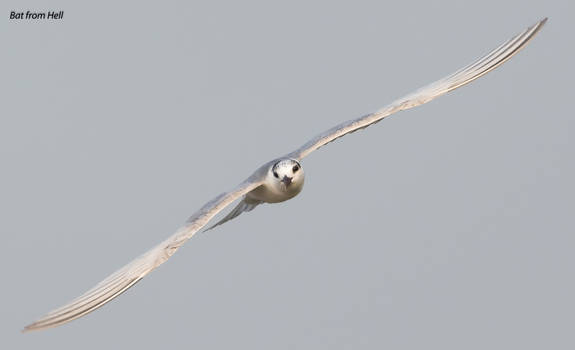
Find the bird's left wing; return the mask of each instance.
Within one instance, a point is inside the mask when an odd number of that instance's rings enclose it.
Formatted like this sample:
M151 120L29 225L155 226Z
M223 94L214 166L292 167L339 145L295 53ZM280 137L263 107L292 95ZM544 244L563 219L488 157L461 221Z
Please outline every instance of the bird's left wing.
M394 113L424 104L446 93L464 85L482 76L505 62L514 55L528 43L547 21L545 18L515 36L487 54L465 67L446 77L432 83L414 92L395 101L376 112L351 120L342 123L318 135L293 152L289 153L286 157L300 160L322 146L345 135L367 127Z
M203 227L218 213L235 200L262 184L263 178L261 168L251 176L231 191L223 193L207 203L189 218L185 225L180 228L176 233L161 243L111 275L91 289L71 302L53 311L26 327L23 331L35 330L57 326L78 318L97 309L113 299L141 280L145 276L168 259L188 240Z

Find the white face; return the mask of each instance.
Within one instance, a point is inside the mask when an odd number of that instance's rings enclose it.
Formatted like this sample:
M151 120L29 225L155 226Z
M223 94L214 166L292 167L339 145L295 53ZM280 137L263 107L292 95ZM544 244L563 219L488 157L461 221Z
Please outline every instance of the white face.
M304 177L304 173L302 168L300 164L296 160L290 159L285 159L280 161L273 166L271 170L271 176L273 176L277 184L279 184L283 191L289 190L293 188L300 188L303 184Z

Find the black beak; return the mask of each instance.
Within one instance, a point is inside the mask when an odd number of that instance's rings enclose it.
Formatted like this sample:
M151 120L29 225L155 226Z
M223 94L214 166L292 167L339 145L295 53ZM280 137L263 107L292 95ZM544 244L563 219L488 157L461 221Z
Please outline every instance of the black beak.
M284 176L281 181L282 182L287 186L291 184L292 180L292 178L290 177L288 177L284 175Z

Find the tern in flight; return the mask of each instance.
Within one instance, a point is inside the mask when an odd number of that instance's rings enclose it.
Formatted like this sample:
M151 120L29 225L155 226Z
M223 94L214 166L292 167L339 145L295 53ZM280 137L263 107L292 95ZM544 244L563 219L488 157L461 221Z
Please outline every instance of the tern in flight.
M293 198L302 190L304 182L304 171L301 164L302 159L319 148L343 136L374 124L394 113L424 104L446 93L473 81L504 63L524 47L544 25L547 19L545 18L465 67L410 94L397 100L377 111L342 123L316 136L294 151L284 156L271 160L260 167L250 176L234 188L217 196L208 202L190 217L183 226L167 239L114 273L85 293L69 303L47 314L35 322L25 327L24 331L43 329L63 324L87 314L99 308L124 292L168 259L187 241L197 232L204 228L214 216L236 200L241 199L236 207L221 220L207 229L214 228L263 203L278 203Z

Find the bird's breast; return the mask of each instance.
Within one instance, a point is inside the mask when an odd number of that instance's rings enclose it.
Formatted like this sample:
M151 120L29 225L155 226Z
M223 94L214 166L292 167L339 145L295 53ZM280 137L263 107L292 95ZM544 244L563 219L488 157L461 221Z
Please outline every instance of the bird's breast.
M292 183L289 185L284 187L278 183L273 185L265 184L262 185L253 190L246 195L248 198L261 201L268 203L277 203L285 201L290 199L294 197L301 192L303 187L303 183Z

